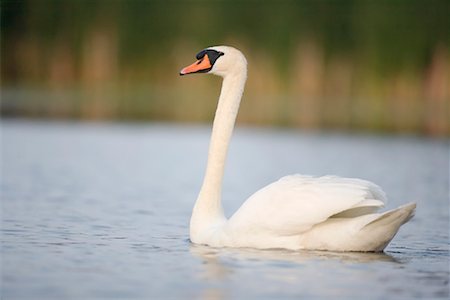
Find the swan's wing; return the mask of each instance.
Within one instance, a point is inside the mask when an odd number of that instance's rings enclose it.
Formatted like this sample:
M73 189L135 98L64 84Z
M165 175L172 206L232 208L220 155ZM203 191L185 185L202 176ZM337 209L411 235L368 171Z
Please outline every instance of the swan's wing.
M316 177L297 175L290 175L261 189L251 196L229 220L228 224L231 230L242 230L248 232L270 232L277 235L290 235L299 234L308 230L314 225L322 222L331 217L351 217L374 212L384 205L386 199L383 191L376 185L368 181L350 178L343 178L332 176Z

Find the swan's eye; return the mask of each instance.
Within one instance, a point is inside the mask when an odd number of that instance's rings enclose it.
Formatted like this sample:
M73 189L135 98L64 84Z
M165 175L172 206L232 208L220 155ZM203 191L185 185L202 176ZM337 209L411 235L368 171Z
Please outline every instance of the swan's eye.
M214 65L216 61L219 57L224 55L224 53L222 52L211 49L210 49L206 51L209 59L211 63L211 65Z
M202 58L198 60L196 64L199 65L201 63L203 63L201 62L205 59L204 58L203 56Z
M202 62L205 58L205 56L209 56L207 57L211 63L211 65L215 65L214 64L219 57L224 55L224 53L213 49L205 49L196 54L196 59L198 60L198 64Z

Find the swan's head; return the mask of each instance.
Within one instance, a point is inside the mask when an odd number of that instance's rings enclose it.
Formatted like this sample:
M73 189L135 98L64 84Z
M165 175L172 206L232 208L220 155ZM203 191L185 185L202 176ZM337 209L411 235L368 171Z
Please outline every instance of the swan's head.
M242 73L246 74L246 69L247 63L243 54L238 50L232 47L226 46L215 46L204 49L196 55L197 61L181 70L179 75L184 75L196 73L208 73L218 75L224 77L230 74Z

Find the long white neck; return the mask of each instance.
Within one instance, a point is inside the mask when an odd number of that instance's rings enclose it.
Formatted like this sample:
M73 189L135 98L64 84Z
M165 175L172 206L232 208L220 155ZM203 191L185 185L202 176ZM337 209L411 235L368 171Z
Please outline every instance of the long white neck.
M194 207L190 224L190 230L191 240L194 242L199 239L203 231L221 224L226 220L221 203L221 190L227 153L235 122L244 88L247 74L246 69L246 65L232 73L224 76L222 87L214 120L209 150L206 172L201 190Z

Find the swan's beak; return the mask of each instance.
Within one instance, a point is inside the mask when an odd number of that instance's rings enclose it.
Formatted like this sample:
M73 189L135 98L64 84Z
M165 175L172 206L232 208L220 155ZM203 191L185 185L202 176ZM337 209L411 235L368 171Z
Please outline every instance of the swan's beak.
M208 56L206 53L201 59L190 65L184 68L180 71L180 76L189 74L194 73L205 73L211 70L212 66Z

